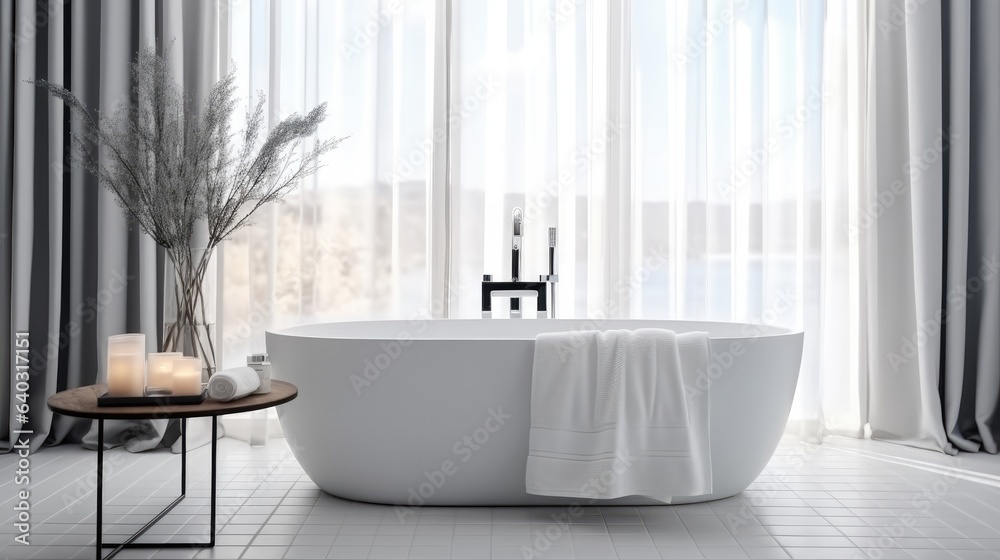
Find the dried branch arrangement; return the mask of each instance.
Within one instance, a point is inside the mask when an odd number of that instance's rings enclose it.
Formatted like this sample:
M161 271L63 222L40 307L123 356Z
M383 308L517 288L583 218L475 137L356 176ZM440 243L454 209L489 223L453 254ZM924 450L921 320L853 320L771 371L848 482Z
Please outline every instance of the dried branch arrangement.
M111 192L130 220L165 250L176 270L177 320L165 334L163 348L179 348L184 325L193 325L206 315L202 284L215 246L249 223L252 215L265 204L281 200L300 180L318 171L321 157L346 138L315 139L306 150L302 141L313 138L326 116L325 102L304 115L292 114L265 133L265 100L262 94L248 111L244 130L233 133L231 124L235 108L235 72L231 72L214 85L199 111L193 111L192 101L174 78L165 59L150 45L139 50L131 69L133 88L131 101L120 103L111 114L103 115L87 107L76 95L59 85L37 79L37 84L65 103L83 126L71 131L72 158L99 178L101 184ZM207 242L191 247L198 223L207 228ZM191 343L214 361L214 348L208 348L192 334Z

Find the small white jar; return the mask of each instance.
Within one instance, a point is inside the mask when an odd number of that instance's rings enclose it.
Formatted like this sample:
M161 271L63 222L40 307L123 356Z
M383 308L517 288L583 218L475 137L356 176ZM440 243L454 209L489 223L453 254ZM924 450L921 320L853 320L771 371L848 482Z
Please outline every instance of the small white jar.
M268 359L268 355L264 353L262 354L255 354L247 356L247 366L252 368L258 375L260 382L259 387L251 394L262 394L270 392L271 384L271 365Z

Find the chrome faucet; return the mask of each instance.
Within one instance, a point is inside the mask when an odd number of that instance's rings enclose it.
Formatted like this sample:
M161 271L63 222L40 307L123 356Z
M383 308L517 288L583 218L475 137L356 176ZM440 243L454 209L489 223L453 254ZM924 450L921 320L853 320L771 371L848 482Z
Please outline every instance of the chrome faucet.
M511 221L512 225L511 260L511 282L518 282L521 271L521 250L523 230L523 214L521 208L518 207L513 209ZM510 313L512 317L521 317L520 302L520 298L514 296L510 301Z
M493 281L491 274L484 274L482 285L482 314L484 318L492 317L492 298L496 295L510 298L510 314L512 318L521 317L520 297L537 297L537 313L543 316L554 317L555 284L558 280L555 269L556 228L549 228L548 275L540 275L539 282L529 282L521 281L522 271L522 245L524 228L522 208L515 208L512 213L511 264L511 278L510 282L500 281Z

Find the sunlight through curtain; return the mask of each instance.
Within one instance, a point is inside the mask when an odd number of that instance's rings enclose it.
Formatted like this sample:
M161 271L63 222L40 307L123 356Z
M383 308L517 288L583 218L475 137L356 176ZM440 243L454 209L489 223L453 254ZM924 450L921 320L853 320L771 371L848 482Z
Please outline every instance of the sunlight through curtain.
M806 346L791 428L813 438L827 433L860 434L865 421L865 333L859 317L864 304L854 207L858 206L864 102L864 16L852 0L801 1L695 0L671 2L600 0L281 2L254 0L233 7L231 42L243 93L266 92L273 121L326 100L333 110L322 136L352 134L323 169L283 204L271 208L224 250L222 313L223 361L232 365L263 344L263 329L345 318L479 317L481 274L510 275L510 217L513 207L525 208L524 277L545 273L548 226L558 227L560 284L557 306L562 317L620 317L755 322L806 330ZM494 315L507 311L498 299Z

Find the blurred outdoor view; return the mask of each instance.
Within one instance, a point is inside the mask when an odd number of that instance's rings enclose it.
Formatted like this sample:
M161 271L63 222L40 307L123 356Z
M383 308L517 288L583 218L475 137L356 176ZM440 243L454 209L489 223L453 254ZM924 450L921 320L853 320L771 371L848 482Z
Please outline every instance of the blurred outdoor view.
M449 262L451 269L451 317L479 317L481 274L510 277L510 210L538 203L542 187L568 172L571 179L558 187L557 199L526 219L523 262L526 279L546 272L547 226L560 226L559 315L582 318L598 309L608 288L604 273L614 266L620 276L647 268L643 280L632 285L630 305L622 317L761 322L794 327L818 321L823 208L817 169L803 168L798 152L819 141L816 113L791 122L807 91L784 91L771 84L797 82L803 57L822 52L814 40L804 49L787 48L768 51L770 74L749 70L764 63L762 34L734 34L706 53L704 64L677 64L677 30L668 23L689 14L673 13L686 4L634 4L632 25L631 106L624 129L630 143L628 184L623 187L604 174L609 154L595 149L584 158L574 157L596 145L605 121L595 115L595 92L610 80L594 57L593 30L586 2L553 23L542 2L456 2L452 92L448 123L452 214L447 217L451 230ZM376 2L240 2L233 7L232 55L239 72L240 93L247 99L259 90L267 95L271 120L327 102L330 116L319 132L322 137L352 135L326 159L326 166L279 203L261 211L253 225L226 243L221 261L221 332L224 367L241 364L247 354L264 350L264 330L335 320L428 317L432 306L428 248L431 146L443 150L433 119L434 32L432 0L400 3L396 13ZM795 2L767 7L771 26L797 25ZM756 110L745 91L768 100L769 113ZM733 72L732 56L749 56L745 72ZM627 201L621 208L606 208L610 193ZM279 56L270 56L272 40L280 41ZM778 140L762 157L760 150L772 137ZM621 237L615 246L606 243L610 231ZM507 305L498 301L494 313L504 315ZM806 367L820 355L807 352Z

